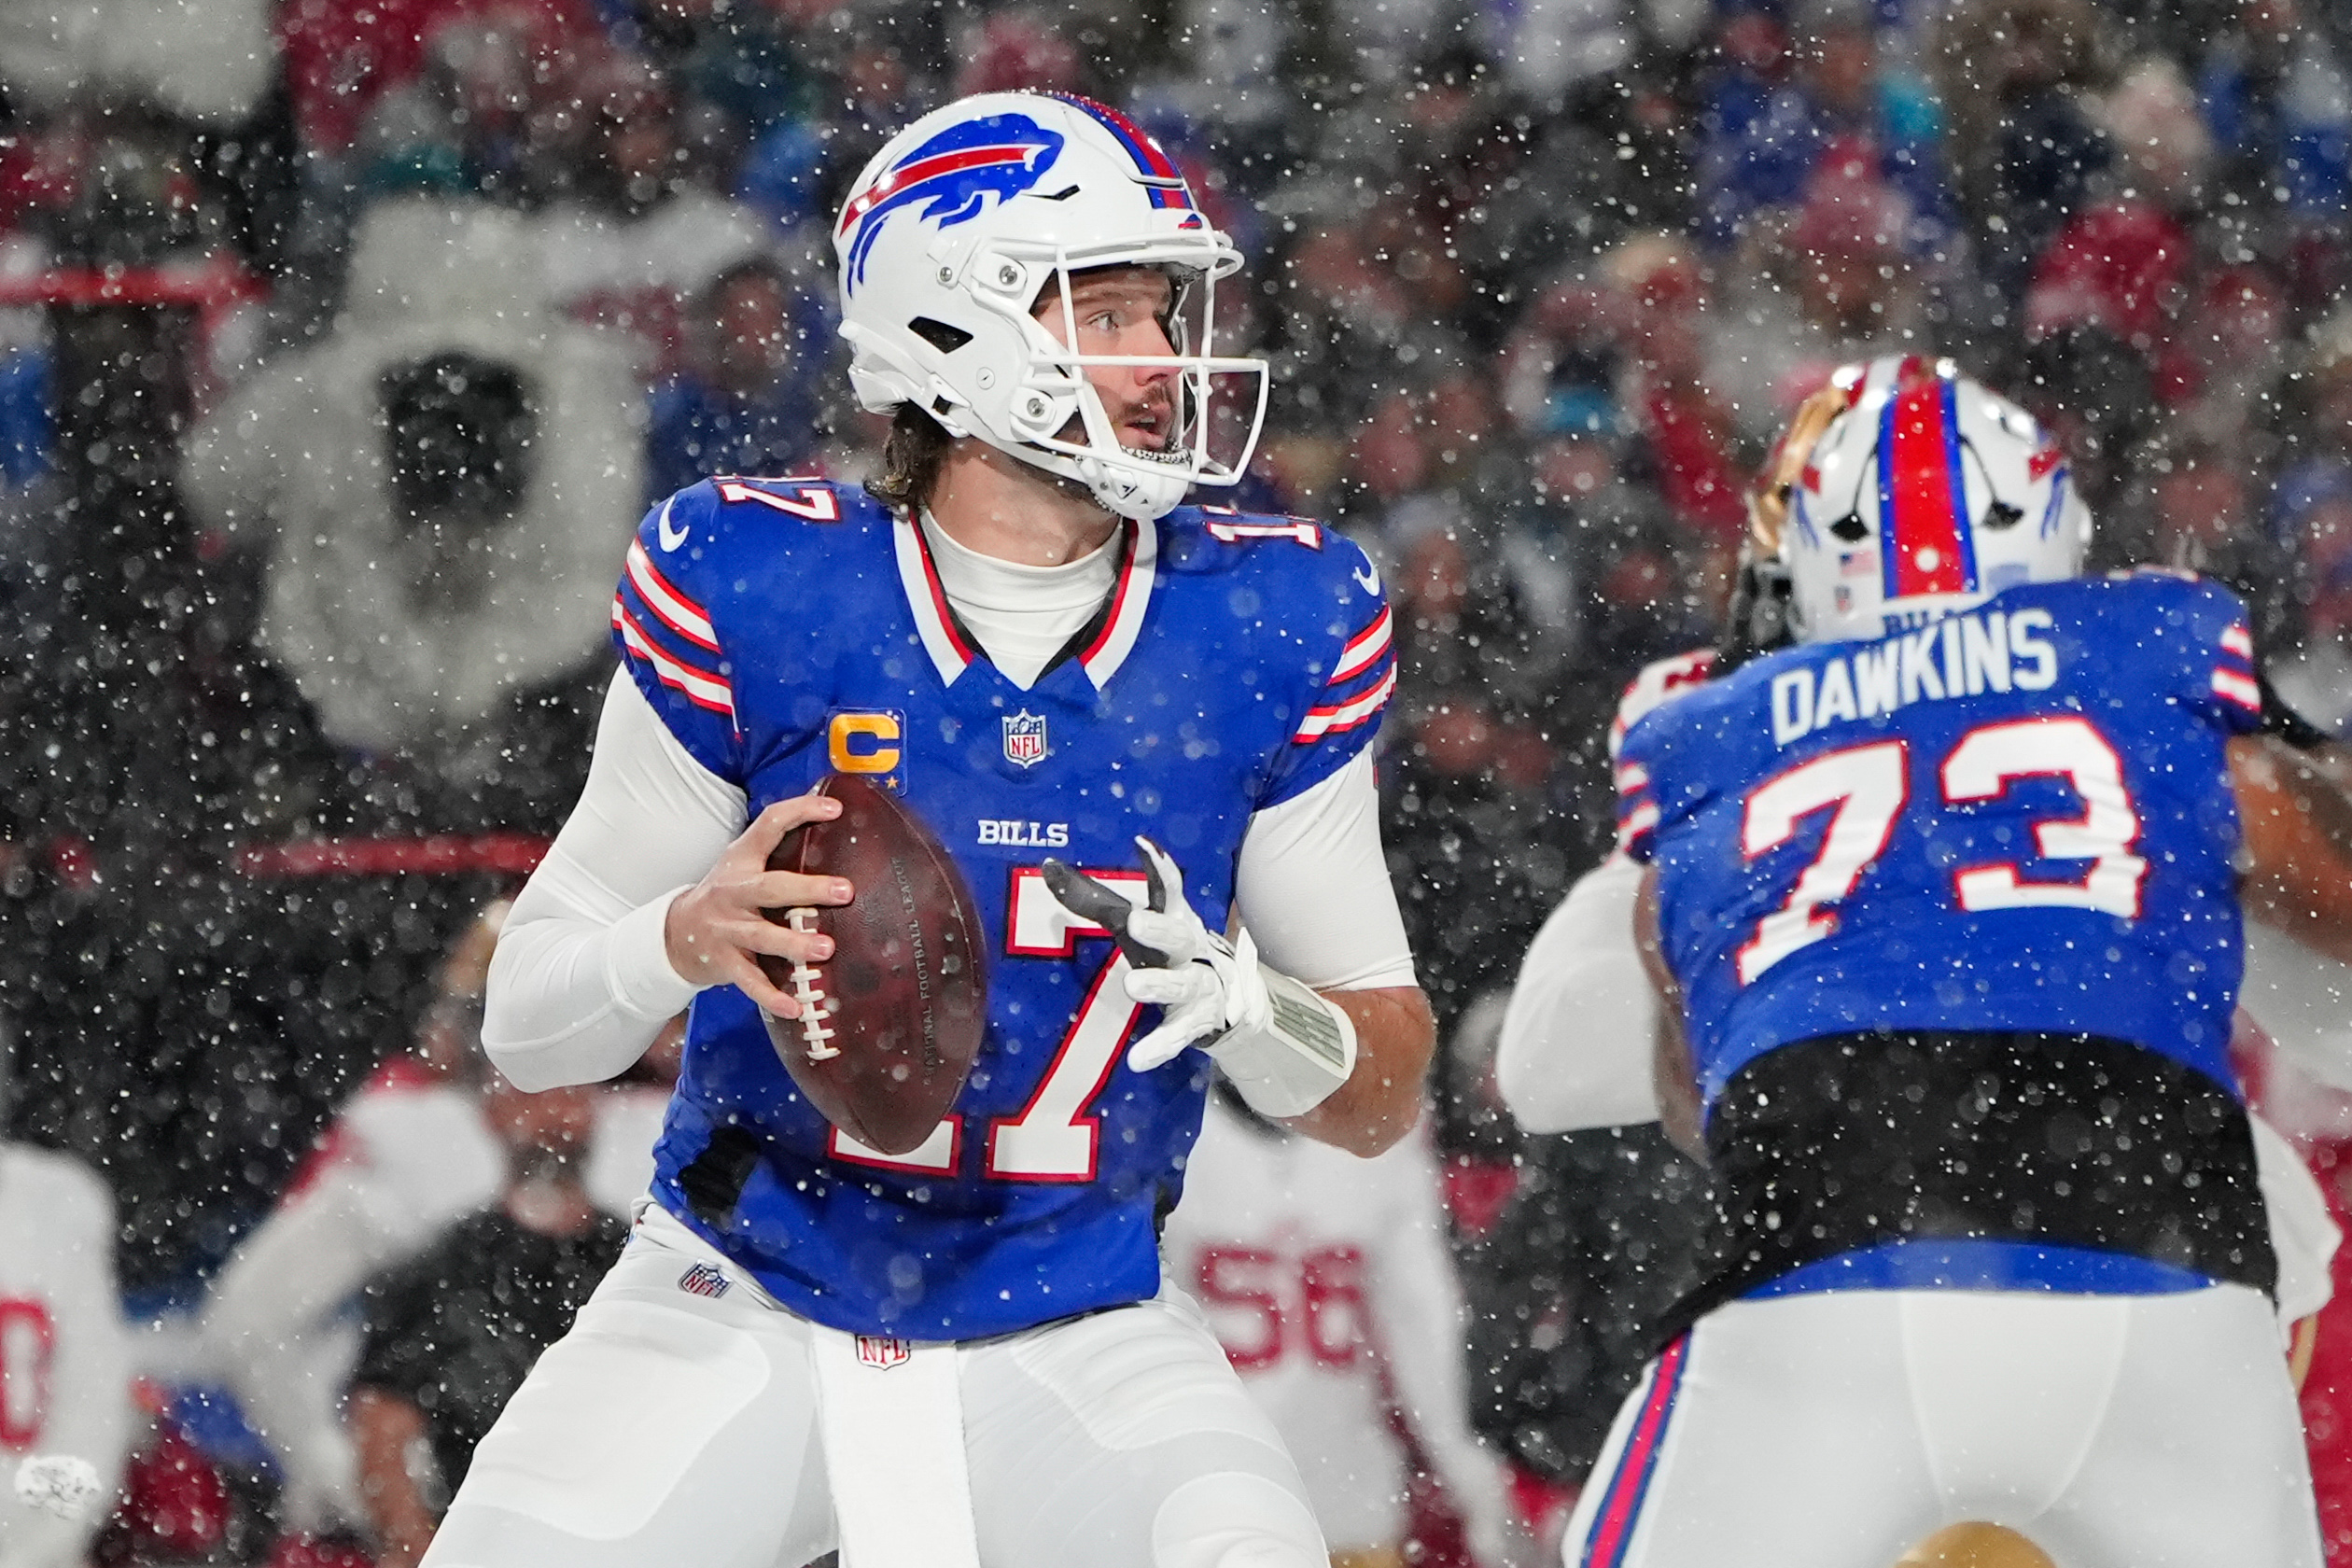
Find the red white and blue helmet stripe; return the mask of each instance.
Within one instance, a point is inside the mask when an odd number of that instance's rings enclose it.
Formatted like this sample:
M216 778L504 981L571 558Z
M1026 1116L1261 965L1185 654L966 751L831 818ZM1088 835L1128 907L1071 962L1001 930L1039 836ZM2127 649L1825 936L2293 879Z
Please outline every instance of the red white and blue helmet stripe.
M1878 453L1883 584L1886 599L1972 593L1979 588L1978 567L1967 505L1954 383L1938 376L1903 387L1888 398L1881 413Z
M1149 133L1121 111L1078 94L1057 93L1051 94L1089 116L1107 130L1135 161L1139 182L1147 189L1153 207L1183 210L1189 215L1181 227L1205 226L1182 173Z

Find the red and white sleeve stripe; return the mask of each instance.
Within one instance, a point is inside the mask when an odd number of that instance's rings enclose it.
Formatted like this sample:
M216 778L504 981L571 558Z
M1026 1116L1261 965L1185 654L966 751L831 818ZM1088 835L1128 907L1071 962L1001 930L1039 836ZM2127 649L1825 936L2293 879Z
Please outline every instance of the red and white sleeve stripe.
M2231 623L2219 639L2224 661L2212 672L2210 685L2215 694L2249 712L2260 713L2261 707L2261 686L2252 670L2253 646L2249 629L2243 622Z
M714 628L705 609L679 590L655 567L641 541L633 539L626 553L626 569L630 582L650 610L669 629L689 642L712 652L721 651Z
M611 623L621 634L626 650L647 663L662 684L680 692L693 704L712 711L723 713L733 721L737 718L731 684L721 677L700 670L666 654L651 641L642 627L616 595L611 610Z
M1617 827L1617 847L1620 852L1631 852L1655 830L1659 820L1659 811L1654 803L1644 801L1636 805L1621 818Z
M1338 684L1369 670L1393 645L1393 617L1390 609L1385 604L1372 623L1345 645L1326 684Z
M2260 713L2261 706L2259 683L2252 678L2224 669L2216 669L2211 676L2211 689L2217 695L2250 712Z
M1347 702L1315 707L1309 711L1294 735L1294 742L1306 743L1357 727L1376 718L1390 698L1396 684L1397 672L1393 666L1373 687Z

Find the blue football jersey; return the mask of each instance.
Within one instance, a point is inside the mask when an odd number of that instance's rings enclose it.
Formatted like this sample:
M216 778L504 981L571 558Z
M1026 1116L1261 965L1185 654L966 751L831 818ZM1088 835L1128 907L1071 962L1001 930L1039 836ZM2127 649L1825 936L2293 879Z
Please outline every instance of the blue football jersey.
M1659 866L1660 933L1685 1001L1703 1102L1711 1109L1731 1077L1766 1052L1809 1039L1876 1029L2082 1033L2134 1043L2235 1087L2226 1055L2242 964L2233 855L2239 832L2224 748L2229 736L2259 727L2261 700L2243 607L2221 587L2162 574L2012 587L1976 609L1885 638L1787 649L1676 695L1631 726L1619 756L1621 842Z
M1126 1045L1157 1015L1130 1002L1110 933L1070 915L1049 894L1039 867L1054 857L1141 893L1137 833L1161 843L1185 871L1187 898L1212 929L1226 922L1239 848L1252 816L1326 779L1370 742L1396 677L1388 609L1372 566L1354 543L1310 522L1189 508L1125 528L1121 574L1102 612L1026 691L1000 673L955 620L920 530L856 491L815 481L719 479L678 494L649 513L630 549L612 614L624 665L674 735L705 767L746 791L752 814L837 772L863 775L900 793L959 862L991 945L987 1037L961 1097L927 1143L889 1157L834 1130L795 1091L751 1002L732 986L701 992L693 1006L683 1068L657 1154L656 1197L800 1314L842 1330L931 1340L976 1338L1151 1295L1158 1287L1156 1218L1174 1203L1201 1117L1209 1064L1196 1054L1150 1073L1127 1069Z

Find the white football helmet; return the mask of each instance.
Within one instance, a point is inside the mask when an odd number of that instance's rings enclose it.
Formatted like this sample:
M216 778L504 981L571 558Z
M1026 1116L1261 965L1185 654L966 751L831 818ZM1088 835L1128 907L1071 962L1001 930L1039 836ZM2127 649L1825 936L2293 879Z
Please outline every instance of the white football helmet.
M878 413L915 403L955 437L973 436L1044 470L1084 483L1103 506L1128 518L1154 519L1178 504L1193 483L1230 487L1241 479L1264 419L1268 379L1264 360L1212 355L1213 283L1240 267L1239 251L1200 214L1178 169L1152 139L1118 111L1076 96L1003 91L972 96L925 116L896 135L863 169L845 203L834 232L853 387L863 408ZM1168 359L1079 354L1062 346L1031 314L1058 287L1067 341L1076 342L1069 285L1071 273L1122 264L1164 269L1175 286L1177 307L1166 324L1174 352ZM1176 427L1162 453L1125 447L1085 373L1097 365L1167 365L1174 370ZM1213 379L1246 377L1255 395L1242 440L1240 420L1212 420ZM1211 454L1212 432L1233 450Z
M2071 483L2063 450L2025 412L1961 374L1952 361L1886 359L1840 372L1847 402L1813 445L1792 494L1779 551L1791 577L1791 624L1799 641L1813 642L1877 637L1963 609L2021 582L2057 581L2079 575L2091 535L2091 514Z

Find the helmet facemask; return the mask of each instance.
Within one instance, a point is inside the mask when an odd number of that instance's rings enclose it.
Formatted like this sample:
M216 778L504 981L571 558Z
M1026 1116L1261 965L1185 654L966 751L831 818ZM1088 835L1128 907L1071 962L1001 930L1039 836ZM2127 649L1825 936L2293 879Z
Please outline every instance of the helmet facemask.
M1180 503L1191 485L1230 487L1239 483L1261 431L1269 387L1265 361L1214 353L1215 280L1237 268L1239 257L1203 234L1201 244L1154 241L1155 260L1133 253L1104 260L1058 246L1037 246L1034 259L1017 257L1018 244L999 244L997 254L1040 280L1031 299L1048 301L1041 313L997 298L987 301L1015 326L1025 356L1004 432L977 424L969 432L1048 472L1084 483L1099 502L1122 516L1155 518ZM1170 352L1158 356L1097 354L1064 345L1080 342L1075 290L1085 273L1120 266L1145 266L1169 275L1169 307L1160 320ZM1157 452L1127 445L1087 371L1096 368L1169 369L1166 442ZM1221 384L1246 383L1247 416L1220 421L1219 413L1239 399L1220 396ZM1059 338L1041 318L1058 315Z
M1854 382L1841 374L1810 396L1792 417L1774 450L1767 475L1746 497L1748 530L1740 553L1723 637L1717 647L1716 673L1728 673L1756 655L1780 648L1797 636L1794 585L1785 550L1790 506L1816 440L1853 401Z

